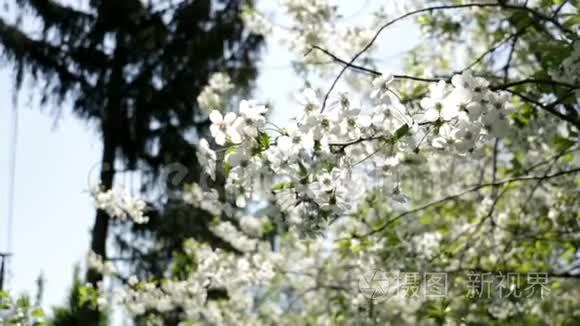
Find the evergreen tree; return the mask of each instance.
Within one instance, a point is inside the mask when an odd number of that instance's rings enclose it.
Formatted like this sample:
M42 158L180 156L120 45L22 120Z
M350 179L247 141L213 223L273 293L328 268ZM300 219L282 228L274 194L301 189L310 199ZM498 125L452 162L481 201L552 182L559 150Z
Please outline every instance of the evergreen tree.
M248 33L240 16L243 5L252 5L251 1L235 0L206 0L152 1L147 4L139 0L91 0L81 9L49 0L17 0L19 17L41 24L41 32L26 30L19 21L0 16L0 45L3 61L11 64L15 73L14 81L16 88L20 88L25 77L30 77L42 91L42 104L50 102L59 106L70 100L73 104L73 110L80 118L96 123L102 139L102 154L99 180L102 187L109 190L113 186L117 169L150 171L150 180L154 180L168 164L180 163L188 167L188 177L183 182L196 178L199 172L194 146L197 139L204 134L209 123L197 107L196 98L213 72L226 71L244 92L249 89L256 70L254 65L262 40L261 36ZM106 258L111 221L105 210L97 210L89 248L96 254ZM185 233L163 248L174 249L185 236L210 237L201 224L184 229ZM90 268L85 279L94 286L103 279L103 274ZM97 325L99 317L97 312L89 312L83 318L83 325ZM147 228L151 231L157 224L155 220L171 209L164 208L160 213L152 212L153 222ZM163 230L158 235L172 235L171 231ZM166 265L156 264L157 272ZM170 257L166 252L160 256Z

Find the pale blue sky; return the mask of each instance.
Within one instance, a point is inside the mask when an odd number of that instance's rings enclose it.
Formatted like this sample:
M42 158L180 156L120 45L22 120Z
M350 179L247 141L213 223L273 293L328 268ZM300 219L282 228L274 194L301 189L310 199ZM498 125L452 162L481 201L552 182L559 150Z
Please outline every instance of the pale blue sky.
M90 166L99 160L100 145L94 133L87 128L85 124L67 114L70 108L62 108L65 114L57 122L49 113L47 109L43 110L35 103L27 103L26 96L21 96L19 103L19 125L17 155L12 250L14 254L12 258L8 286L16 291L29 290L34 286L34 281L42 271L47 278L45 291L47 303L55 303L61 301L66 285L70 283L73 264L82 258L88 246L88 232L93 219L92 204L84 192L87 188L87 172ZM0 129L3 133L0 137L0 202L2 222L0 229L1 249L6 250L6 221L8 194L8 167L11 129L12 125L12 89L9 71L4 69L0 71Z
M50 113L50 108L41 108L37 102L28 103L29 93L25 90L21 95L19 103L19 124L14 212L11 273L7 287L16 292L35 292L35 281L41 272L46 279L43 303L46 307L63 303L70 284L74 264L82 261L88 249L90 227L93 223L94 213L91 200L87 194L87 178L91 168L99 161L101 147L96 133L84 122L70 115L70 107L62 107L62 117L56 121ZM260 64L264 68L261 72L256 93L258 99L271 99L278 111L274 112L274 120L282 123L289 115L289 93L302 83L293 74L289 64L290 54L283 48L273 43ZM8 163L12 122L12 90L10 70L0 68L0 252L6 249L6 221L8 194ZM382 45L376 57L391 59L393 55L411 47L416 41L416 32L409 23L402 23L385 32L379 41ZM358 13L363 2L341 0L345 5L345 13ZM397 58L380 62L381 70L389 72L398 67L400 62ZM385 1L366 1L374 5ZM350 18L351 23L356 23L356 19Z

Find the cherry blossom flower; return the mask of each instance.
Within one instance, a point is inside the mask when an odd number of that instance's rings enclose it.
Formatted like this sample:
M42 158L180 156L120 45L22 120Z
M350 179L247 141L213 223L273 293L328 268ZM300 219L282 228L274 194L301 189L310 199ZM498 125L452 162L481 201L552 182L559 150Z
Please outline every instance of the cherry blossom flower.
M379 100L390 99L390 94L389 86L394 80L393 75L386 74L373 79L372 85L374 89L370 95L371 99L377 99Z
M314 140L313 133L310 131L306 133L303 133L300 127L295 123L291 123L285 130L286 131L286 135L277 138L277 145L281 151L288 153L290 157L295 156L302 152L306 152L309 153L313 151L314 147Z
M225 145L228 141L234 144L240 143L242 139L235 125L236 118L236 114L232 112L227 113L224 117L219 111L215 110L210 113L209 117L212 124L210 127L210 131L217 145Z

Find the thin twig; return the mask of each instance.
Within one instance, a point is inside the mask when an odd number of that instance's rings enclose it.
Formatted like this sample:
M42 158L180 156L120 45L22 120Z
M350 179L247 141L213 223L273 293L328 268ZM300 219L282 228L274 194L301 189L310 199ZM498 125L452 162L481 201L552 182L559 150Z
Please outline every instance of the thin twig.
M363 49L358 52L343 68L333 82L326 94L320 111L323 112L329 97L338 82L348 67L353 64L356 60L370 48L378 38L383 31L390 26L406 18L423 13L438 10L447 10L478 7L498 7L500 4L482 3L472 3L474 4L452 5L433 6L412 11L402 15L388 22L380 27L372 38Z
M504 84L490 86L490 90L500 90L520 85L529 84L540 84L560 86L575 89L580 88L580 86L558 81L553 80L529 78L524 79L511 82L504 82ZM350 63L332 53L328 50L316 45L313 45L311 50L306 53L309 54L313 48L321 51L330 57L335 61L343 65L347 68L351 68L357 71L367 73L376 76L382 76L382 73L371 68L366 67ZM396 79L412 80L422 82L438 82L442 80L448 82L452 81L450 76L442 76L439 78L430 78L407 75L399 74L395 74L391 76Z
M511 45L509 54L505 64L503 68L504 76L504 84L508 84L507 83L509 79L509 72L513 58L513 57L517 43L519 39L519 36L517 36L512 39L512 43Z
M524 11L528 12L537 18L550 22L567 34L575 35L574 33L563 26L554 18L545 15L529 7L512 5L497 2L499 3L477 3L454 5L443 5L424 8L412 11L404 14L388 22L380 27L374 35L372 39L368 42L364 48L358 52L356 54L341 70L331 85L324 98L320 112L324 111L328 100L337 83L348 68L352 66L354 62L372 46L384 30L390 26L402 20L412 16L427 12L438 11L473 8L498 7L510 10Z
M552 18L555 19L556 17L563 8L569 1L570 0L565 0L555 9L553 13Z

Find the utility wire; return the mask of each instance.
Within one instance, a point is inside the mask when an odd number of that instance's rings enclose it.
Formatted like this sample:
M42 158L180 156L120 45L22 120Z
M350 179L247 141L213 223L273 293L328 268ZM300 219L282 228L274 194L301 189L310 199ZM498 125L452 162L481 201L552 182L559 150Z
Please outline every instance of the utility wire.
M13 220L15 196L15 187L16 167L18 130L19 122L18 116L17 101L13 100L12 121L12 125L10 139L9 155L8 178L8 199L7 208L6 231L6 253L0 253L2 259L0 273L1 286L4 287L7 279L6 275L10 275L10 266L8 257L12 255L13 235Z

